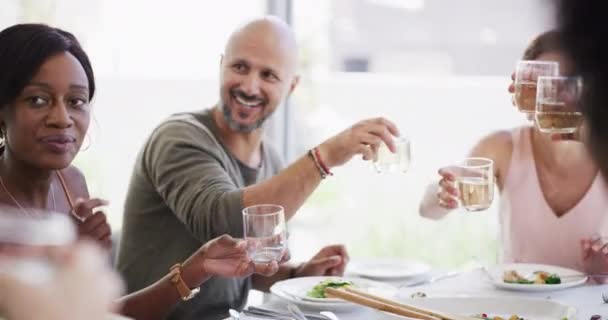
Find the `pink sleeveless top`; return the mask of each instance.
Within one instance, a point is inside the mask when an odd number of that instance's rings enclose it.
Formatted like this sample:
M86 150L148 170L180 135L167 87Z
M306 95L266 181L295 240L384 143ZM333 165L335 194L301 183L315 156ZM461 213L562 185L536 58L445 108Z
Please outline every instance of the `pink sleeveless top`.
M531 143L531 127L522 127L512 130L513 150L509 167L500 198L500 219L502 243L503 244L502 257L503 262L508 263L514 262L551 264L579 270L583 270L580 243L581 239L591 237L594 233L608 235L608 223L606 219L608 208L608 188L600 173L596 176L589 190L573 208L560 217L556 216L543 195L538 178Z

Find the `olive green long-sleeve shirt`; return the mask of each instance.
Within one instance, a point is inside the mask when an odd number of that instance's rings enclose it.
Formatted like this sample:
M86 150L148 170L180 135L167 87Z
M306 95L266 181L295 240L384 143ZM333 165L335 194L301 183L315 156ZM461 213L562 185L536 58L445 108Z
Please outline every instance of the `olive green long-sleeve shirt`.
M126 281L128 292L132 292L150 285L168 273L171 266L186 259L206 242L223 234L239 237L243 236L242 213L243 205L242 196L244 187L264 180L276 174L283 166L277 153L268 142L263 141L263 161L259 168L249 168L235 158L217 137L217 128L213 119L212 109L199 112L178 114L165 121L154 130L136 160L125 205L123 227L117 266ZM199 320L226 318L228 308L240 309L244 306L251 283L250 278L236 279L215 277L204 283L199 294L192 300L178 304L167 319L194 319Z

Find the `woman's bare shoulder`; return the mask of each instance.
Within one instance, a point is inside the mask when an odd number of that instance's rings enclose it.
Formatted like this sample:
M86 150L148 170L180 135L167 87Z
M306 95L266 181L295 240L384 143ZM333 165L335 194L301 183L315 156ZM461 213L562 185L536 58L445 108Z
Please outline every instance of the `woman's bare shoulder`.
M491 133L481 138L473 149L471 153L472 156L481 156L493 158L496 162L496 157L502 158L508 154L509 158L513 148L513 138L512 131L508 130L499 130Z
M471 152L471 156L484 157L491 158L494 162L494 168L499 188L502 188L504 182L504 178L507 176L514 147L514 141L513 130L499 130L491 133L482 138Z

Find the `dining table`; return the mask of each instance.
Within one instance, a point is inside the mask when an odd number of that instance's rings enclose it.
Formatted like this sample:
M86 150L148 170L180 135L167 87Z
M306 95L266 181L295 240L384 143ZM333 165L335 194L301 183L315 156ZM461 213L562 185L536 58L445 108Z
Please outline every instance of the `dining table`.
M438 277L436 281L424 281L419 284L392 282L398 290L394 300L402 300L417 297L421 299L430 298L469 297L511 297L545 299L549 299L576 309L576 320L587 320L598 314L603 319L608 319L608 303L603 300L608 300L608 284L594 284L588 283L575 287L556 291L538 292L531 292L513 291L496 288L490 281L484 280L485 275L483 271L478 269L467 272L463 272L447 277ZM384 319L383 314L375 310L364 307L356 307L346 311L334 312L340 320L367 320ZM287 310L288 301L268 293L259 307L283 312ZM306 313L319 313L319 310L313 310L303 307L302 310Z

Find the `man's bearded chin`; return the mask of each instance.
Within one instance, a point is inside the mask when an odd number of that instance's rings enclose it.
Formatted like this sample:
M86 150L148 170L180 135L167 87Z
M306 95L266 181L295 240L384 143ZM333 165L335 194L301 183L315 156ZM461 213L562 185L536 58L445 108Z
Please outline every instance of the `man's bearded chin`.
M240 133L250 133L257 129L261 127L267 119L271 116L273 112L264 115L259 119L253 123L248 125L243 124L234 119L229 105L221 101L220 104L224 118L226 122L231 129Z

